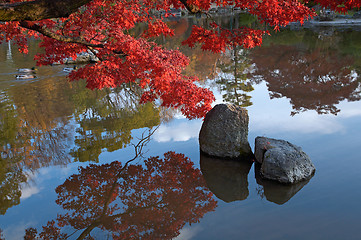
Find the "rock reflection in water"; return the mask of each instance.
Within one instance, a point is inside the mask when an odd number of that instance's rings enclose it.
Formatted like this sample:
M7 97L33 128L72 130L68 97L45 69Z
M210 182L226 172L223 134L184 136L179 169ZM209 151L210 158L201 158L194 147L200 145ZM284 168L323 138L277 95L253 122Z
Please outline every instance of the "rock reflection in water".
M261 178L260 173L260 164L256 163L254 168L255 170L255 177L257 182L261 187L262 188L258 189L258 193L261 197L265 197L268 201L275 203L279 205L282 205L287 202L298 192L311 180L302 181L295 184L291 184L289 185L278 183L274 181L263 179Z
M201 153L200 158L200 165L203 176L209 189L220 199L226 202L230 202L238 200L244 200L248 197L249 193L248 186L248 180L247 178L253 162L249 161L248 159L244 161L238 161L219 159L213 158Z

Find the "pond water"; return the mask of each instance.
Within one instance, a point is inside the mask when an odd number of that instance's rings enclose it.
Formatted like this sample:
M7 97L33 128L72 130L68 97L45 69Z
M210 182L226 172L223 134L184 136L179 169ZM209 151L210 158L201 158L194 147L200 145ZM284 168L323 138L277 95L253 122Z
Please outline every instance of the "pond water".
M178 47L190 57L191 62L185 73L198 76L202 80L200 84L211 88L216 96L216 104L225 100L247 107L249 115L249 141L252 147L256 136L264 136L287 140L303 148L316 166L316 174L308 181L290 187L255 179L255 166L233 162L223 162L200 156L198 138L202 120L187 120L175 110L157 108L153 104L139 105L137 91L128 88L97 91L89 91L82 82L67 82L63 66L39 67L35 79L16 80L15 76L18 68L35 66L32 56L39 50L35 41L30 42L29 55L19 54L15 47L3 43L0 47L0 139L1 143L0 194L0 228L5 239L22 239L27 231L28 236L37 231L41 237L68 234L68 239L75 239L89 232L94 239L122 238L127 239L361 239L361 193L359 189L361 180L361 86L361 33L355 29L285 29L266 38L262 47L251 50L234 49L222 55L206 53L197 48L191 50L179 44L189 34L192 24L202 24L203 19L179 19L169 23L176 29L176 38L159 40L168 48ZM252 20L239 18L247 24L252 24ZM137 158L124 168L126 161ZM224 20L227 25L235 22Z

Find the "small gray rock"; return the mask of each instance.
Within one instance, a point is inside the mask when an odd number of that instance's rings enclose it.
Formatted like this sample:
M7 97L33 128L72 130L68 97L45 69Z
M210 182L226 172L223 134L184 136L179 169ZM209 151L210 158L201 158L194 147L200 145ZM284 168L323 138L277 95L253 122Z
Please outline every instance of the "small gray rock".
M201 151L211 156L235 158L242 156L253 155L248 140L248 125L249 119L247 110L236 105L232 104L217 104L212 110L208 112L203 123L199 136L199 142Z
M263 178L277 181L283 183L294 183L309 179L312 177L315 171L315 167L306 153L299 147L292 144L287 141L263 137L257 137L255 141L255 155L257 162L261 163L261 168L260 173Z

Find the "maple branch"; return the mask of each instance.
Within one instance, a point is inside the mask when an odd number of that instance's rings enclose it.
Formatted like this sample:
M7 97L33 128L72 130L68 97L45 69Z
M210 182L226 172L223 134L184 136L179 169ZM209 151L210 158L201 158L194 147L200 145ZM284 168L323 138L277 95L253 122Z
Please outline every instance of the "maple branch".
M98 55L97 56L97 51L92 47L91 46L87 46L88 50L97 58L100 60L98 61L102 61L101 62L105 60L102 58Z
M46 26L42 26L33 22L29 21L22 21L18 23L20 24L19 25L24 28L35 31L45 36L62 42L80 44L86 47L91 50L91 52L101 60L103 60L101 58L96 55L96 51L94 51L94 48L104 48L104 44L98 43L99 44L94 44L80 38L75 38L57 34L48 29ZM118 54L122 57L123 57L127 56L121 51L117 50L113 50L114 54Z
M89 43L89 42L79 38L74 38L61 35L59 35L51 31L47 28L38 24L28 21L22 21L19 23L21 27L38 32L47 37L60 41L68 43L75 43L94 48L102 48L105 46L102 44L95 44Z
M36 0L32 1L15 3L4 3L0 4L0 21L6 22L11 21L23 21L27 20L34 21L45 19L54 18L67 17L71 14L78 10L78 8L90 2L92 0Z
M187 3L187 0L179 0L186 8L190 13L194 14L198 13L202 13L203 12L199 9L200 8L194 5L191 5Z

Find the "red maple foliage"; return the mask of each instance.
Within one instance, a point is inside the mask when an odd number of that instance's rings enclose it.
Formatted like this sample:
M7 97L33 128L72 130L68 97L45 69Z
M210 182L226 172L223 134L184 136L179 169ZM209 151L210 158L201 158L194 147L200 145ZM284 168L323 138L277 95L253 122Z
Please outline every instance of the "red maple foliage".
M354 8L360 8L361 6L361 1L359 0L332 0L334 1L328 0L318 0L314 1L316 2L325 7L326 7L330 8L339 12L346 12L351 9Z
M42 11L34 11L35 16L27 16L29 11L21 12L18 8L25 4L34 1L10 0L0 6L0 36L1 40L7 40L14 39L18 45L21 52L27 53L27 40L29 36L41 38L41 45L44 49L44 53L36 56L37 64L42 65L48 65L57 62L63 63L64 59L71 57L75 58L79 53L90 51L101 60L93 64L86 65L69 75L70 80L86 79L88 88L116 87L129 82L134 82L145 89L141 101L145 102L160 99L162 106L179 108L189 119L205 116L215 98L209 89L199 87L195 82L198 78L185 76L182 73L189 60L177 50L168 50L154 43L149 39L160 35L169 36L174 36L173 30L168 27L163 18L152 14L155 11L168 11L172 8L186 8L192 13L206 13L212 5L223 6L231 5L238 8L247 9L249 13L256 16L263 22L277 29L291 22L298 21L302 22L316 14L298 0L187 0L83 0L74 2L85 2L81 6L59 18L59 10L53 13L57 18L52 18L53 8L42 10L49 13L41 15ZM202 44L202 49L218 52L239 45L245 48L249 48L261 45L265 31L244 27L230 31L212 23L206 29L194 26L190 38L183 43L192 47L197 43ZM347 0L332 1L328 0L315 0L323 5L339 11L345 11L353 7L360 7L361 1ZM131 31L134 27L142 23L146 24L149 28L136 37ZM55 1L47 0L36 0L49 4L55 4L74 1L64 0ZM7 13L2 15L2 10Z

